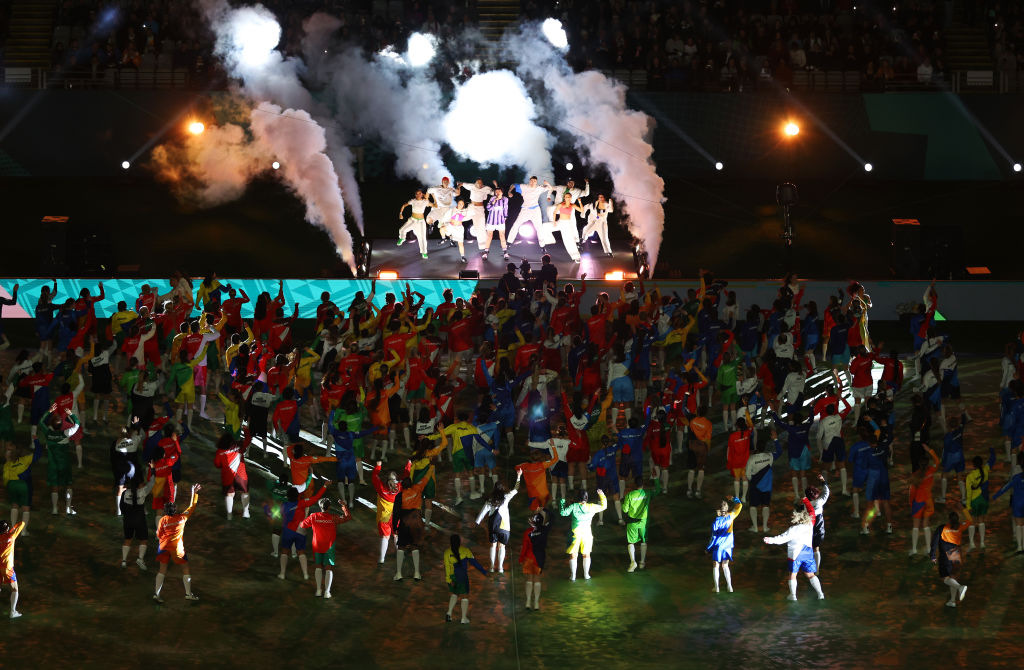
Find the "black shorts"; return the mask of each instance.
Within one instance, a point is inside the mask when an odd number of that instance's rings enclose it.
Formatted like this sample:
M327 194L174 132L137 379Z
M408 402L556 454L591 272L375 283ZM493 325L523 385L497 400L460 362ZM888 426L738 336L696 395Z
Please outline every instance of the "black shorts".
M812 534L812 548L819 548L824 538L824 531L820 532L815 529Z
M753 507L766 506L770 505L771 499L771 491L762 491L755 487L751 487L748 491L748 497L749 505Z
M497 542L506 545L508 544L510 537L509 531L500 529L496 529L491 531L489 535L489 542L493 543Z
M619 479L631 480L636 477L642 477L642 461L638 462L634 461L633 455L629 455L622 458L619 469Z
M132 512L123 515L124 540L136 539L140 541L144 541L148 539L148 525L144 511Z

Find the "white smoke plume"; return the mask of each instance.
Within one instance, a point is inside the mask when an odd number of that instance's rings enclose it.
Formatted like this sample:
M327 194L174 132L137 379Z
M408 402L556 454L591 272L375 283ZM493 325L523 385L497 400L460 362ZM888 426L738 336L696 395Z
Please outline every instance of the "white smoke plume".
M307 220L324 228L332 238L339 254L348 265L354 269L353 240L344 223L344 208L334 169L326 153L326 137L324 129L304 110L285 109L265 102L259 104L252 114L251 127L255 140L268 147L280 160L284 180L305 203Z
M521 80L512 72L505 70L495 70L474 75L458 88L443 121L444 138L447 144L461 155L483 165L519 166L532 176L550 178L552 173L550 150L552 139L546 131L534 123L538 113Z
M288 167L286 154L275 150L285 169L280 173L286 184L304 199L310 222L323 226L331 235L336 248L350 266L354 267L351 236L344 225L344 202L341 191L343 184L351 202L359 203L351 156L339 140L337 132L328 122L329 130L321 126L318 106L298 77L304 66L299 59L285 57L276 49L281 35L280 26L272 13L261 5L233 8L223 0L201 0L200 5L216 36L215 53L221 58L231 75L241 80L243 93L254 101L253 132L256 142L267 142L273 138L290 137L301 142L297 147L274 146L273 149L288 149L288 154L299 157L304 170L317 170L317 174L304 174ZM361 206L352 210L358 226L363 229ZM270 113L271 108L280 111L280 106L289 108L283 113ZM322 159L310 153L310 147L320 146L316 151ZM257 121L262 131L256 132Z
M307 36L303 44L310 75L331 91L337 118L344 118L349 129L374 138L396 155L395 169L398 176L418 179L425 184L438 183L443 176L450 176L441 158L441 89L425 70L411 67L400 55L392 52L393 57L377 54L368 60L358 48L349 46L336 53L330 37L343 25L340 20L323 13L315 13L302 24Z
M546 40L537 24L527 24L514 34L507 34L500 45L504 57L518 63L517 70L524 79L541 83L547 91L547 120L574 138L576 147L593 164L605 166L612 178L616 203L632 235L643 242L652 271L655 266L664 228L664 181L657 173L652 157L653 147L650 140L654 122L647 114L627 108L625 86L596 71L573 72L556 49Z

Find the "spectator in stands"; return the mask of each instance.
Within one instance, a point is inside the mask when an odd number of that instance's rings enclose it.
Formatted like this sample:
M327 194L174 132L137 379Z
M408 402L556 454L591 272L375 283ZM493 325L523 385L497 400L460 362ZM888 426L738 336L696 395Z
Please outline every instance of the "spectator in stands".
M926 56L918 66L916 71L917 75L917 81L920 83L931 83L933 75L933 68L929 58Z

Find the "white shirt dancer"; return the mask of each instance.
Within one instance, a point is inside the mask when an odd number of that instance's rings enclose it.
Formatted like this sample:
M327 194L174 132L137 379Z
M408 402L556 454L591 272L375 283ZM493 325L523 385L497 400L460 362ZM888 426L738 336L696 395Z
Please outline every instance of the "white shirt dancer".
M524 222L531 222L538 231L538 239L542 247L546 246L545 241L540 239L541 235L540 227L542 222L541 210L539 203L540 197L551 190L551 186L546 180L539 186L537 177L531 177L528 184L513 185L509 191L518 189L523 198L523 204L507 238L509 245L514 244L520 227ZM548 243L554 244L553 236Z
M789 589L790 593L787 599L791 601L796 601L797 574L802 571L808 579L819 599L825 599L816 573L817 569L812 546L812 539L814 522L813 507L806 509L803 501L795 503L791 521L791 527L780 535L764 538L764 542L768 544L787 544L788 565L790 569Z
M589 179L585 180L585 187L582 189L576 187L574 180L569 179L565 186L559 185L555 185L550 196L549 214L548 218L551 220L556 220L556 208L563 201L563 197L566 192L570 195L570 203L575 204L582 198L588 197L590 193ZM574 225L571 232L574 243L578 244L580 240L578 228Z
M488 198L494 192L492 188L484 185L482 179L478 179L471 185L461 181L456 183L457 189L466 189L470 195L470 204L467 208L472 223L471 228L472 235L480 241L485 237L485 225L486 217L485 204ZM497 187L497 181L493 181L494 186Z
M398 246L402 245L406 240L408 232L412 231L417 241L422 258L427 259L427 237L426 222L424 213L430 202L425 198L423 190L416 190L415 198L404 203L400 209L398 217L400 221L403 217L406 207L411 207L411 215L401 227L398 232Z
M440 229L450 220L454 207L454 199L460 189L450 187L450 181L448 177L444 177L441 181L441 185L428 188L426 194L431 206L431 210L427 216L427 223L431 225L438 225Z
M596 201L585 206L584 210L588 222L581 235L582 240L586 240L595 233L598 235L604 252L608 257L612 256L608 235L608 214L614 211L612 201L605 198L604 194L599 194Z

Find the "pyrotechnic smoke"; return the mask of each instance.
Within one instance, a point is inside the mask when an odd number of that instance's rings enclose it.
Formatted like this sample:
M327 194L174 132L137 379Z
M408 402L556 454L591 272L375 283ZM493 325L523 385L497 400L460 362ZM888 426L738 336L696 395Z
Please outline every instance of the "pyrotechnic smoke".
M551 158L549 149L552 140L548 133L533 122L537 115L537 111L523 84L515 74L506 70L496 70L475 75L458 88L443 122L445 142L462 156L484 165L518 166L525 169L528 174L546 178L551 177Z
M258 174L267 170L273 158L265 146L252 142L241 125L226 123L221 125L208 127L201 137L189 136L180 144L168 144L157 146L151 154L151 165L158 179L169 183L176 197L203 207L215 206L238 198L243 194L249 181Z
M353 241L344 223L342 198L331 162L325 153L326 139L324 130L304 110L284 109L269 103L260 103L252 113L251 128L256 141L270 148L275 156L279 157L284 180L305 203L307 220L324 228L330 235L344 261L354 268Z
M352 168L351 155L338 139L333 129L324 129L313 115L318 111L317 106L297 76L304 66L298 59L284 57L276 48L280 39L281 29L272 13L261 5L232 8L223 0L201 0L200 5L216 36L215 53L221 58L231 75L241 80L243 93L253 101L252 129L255 143L265 145L256 151L268 151L282 162L285 169L279 172L286 184L305 201L308 221L322 226L329 232L338 251L349 265L354 267L351 236L344 225L344 206L341 184L358 206L358 192ZM353 208L353 215L362 230L361 208ZM297 143L294 147L279 142L280 138L289 138ZM300 166L289 166L289 158L297 158ZM342 174L340 181L334 162ZM332 162L329 153L337 159Z
M418 179L425 184L438 183L443 176L450 176L440 155L441 89L425 70L413 67L399 54L392 52L390 56L378 54L368 60L358 48L348 46L336 54L330 36L343 25L338 19L319 12L302 23L305 31L304 50L311 75L331 90L337 117L345 119L348 129L372 137L391 150L396 157L395 169L398 176ZM424 45L420 42L416 62L422 62Z
M589 163L604 166L612 176L615 199L631 233L645 245L652 271L656 262L664 227L664 181L657 173L652 159L653 151L650 138L654 123L647 114L626 108L625 86L596 71L573 72L535 24L528 24L513 35L506 35L501 44L503 56L518 63L517 71L526 79L542 83L548 92L546 120L574 137L576 148L589 157Z

